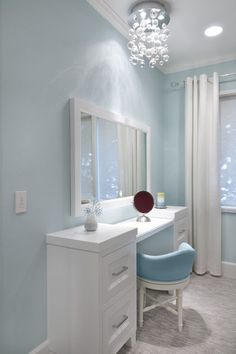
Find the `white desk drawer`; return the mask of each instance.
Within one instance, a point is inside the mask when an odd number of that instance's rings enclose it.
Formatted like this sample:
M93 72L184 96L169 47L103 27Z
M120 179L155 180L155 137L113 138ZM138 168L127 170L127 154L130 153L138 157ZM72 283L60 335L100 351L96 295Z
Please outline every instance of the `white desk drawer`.
M176 222L175 231L175 238L176 248L183 242L188 242L187 222L187 218L185 217Z
M103 291L103 303L105 304L109 299L120 291L126 289L134 283L136 278L136 245L133 243L125 246L110 254L103 257L102 262Z
M135 327L136 316L135 315L136 308L136 304L134 300L134 289L131 289L129 292L113 305L104 311L103 318L103 354L113 354L117 352L124 344L128 340L131 329Z

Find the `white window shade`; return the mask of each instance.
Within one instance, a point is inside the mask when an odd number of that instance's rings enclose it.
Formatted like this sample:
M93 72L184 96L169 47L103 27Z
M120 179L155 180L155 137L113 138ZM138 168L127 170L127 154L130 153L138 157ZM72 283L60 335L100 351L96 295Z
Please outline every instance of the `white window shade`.
M221 202L222 206L236 206L236 95L231 96L226 96L221 97L220 102L221 131L221 162L220 166L221 186Z

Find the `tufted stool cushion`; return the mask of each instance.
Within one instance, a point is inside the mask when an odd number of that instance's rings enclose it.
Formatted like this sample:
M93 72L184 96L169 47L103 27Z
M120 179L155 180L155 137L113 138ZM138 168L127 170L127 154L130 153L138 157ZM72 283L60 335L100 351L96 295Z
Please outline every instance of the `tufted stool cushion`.
M194 249L187 243L183 242L180 245L177 251L176 251L162 255L157 255L137 254L137 273L139 277L149 280L155 281L166 282L170 282L179 281L184 279L189 276L192 269L193 261L196 253Z
M163 255L150 255L141 253L137 254L137 268L139 299L139 326L143 327L143 313L153 309L159 306L165 306L165 307L178 315L178 327L181 332L183 325L182 296L182 291L187 285L189 281L194 259L196 252L188 243L182 242L177 250ZM147 297L146 289L159 290L174 291L174 296L163 302L157 302L146 307L146 295ZM172 301L176 299L176 306L173 307Z

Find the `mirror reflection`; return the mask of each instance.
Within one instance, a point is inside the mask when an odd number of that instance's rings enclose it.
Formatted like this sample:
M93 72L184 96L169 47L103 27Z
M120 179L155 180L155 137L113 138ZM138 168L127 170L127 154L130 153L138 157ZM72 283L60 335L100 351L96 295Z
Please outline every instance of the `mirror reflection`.
M137 191L146 190L147 186L146 149L147 137L144 131L116 122L96 117L82 112L81 115L81 201L83 205L94 199L101 200L115 199L134 195Z

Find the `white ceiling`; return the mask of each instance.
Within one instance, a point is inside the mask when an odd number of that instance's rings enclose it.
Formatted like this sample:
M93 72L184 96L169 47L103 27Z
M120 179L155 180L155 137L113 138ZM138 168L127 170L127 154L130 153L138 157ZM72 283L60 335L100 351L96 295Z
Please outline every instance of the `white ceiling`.
M169 10L171 20L169 26L171 34L168 40L170 56L170 60L162 71L167 72L173 72L225 61L236 59L236 0L164 0L159 2L164 3ZM127 19L130 7L136 0L86 0L119 31L128 38L128 32ZM212 38L205 37L204 30L211 25L219 25L223 26L223 32L220 36Z

